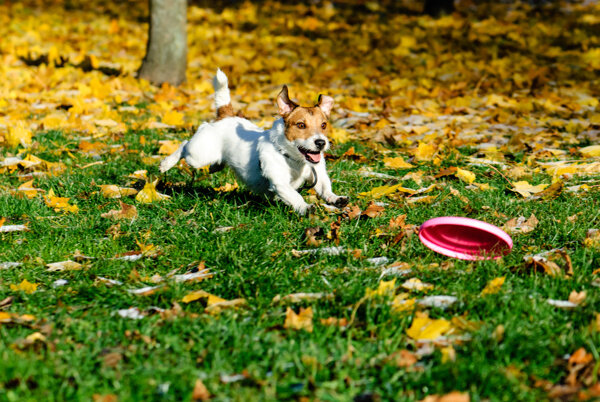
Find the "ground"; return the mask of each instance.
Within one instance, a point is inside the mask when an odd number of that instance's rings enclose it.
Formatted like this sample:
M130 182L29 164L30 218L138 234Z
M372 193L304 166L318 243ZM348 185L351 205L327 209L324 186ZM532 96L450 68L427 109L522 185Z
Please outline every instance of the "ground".
M0 400L308 400L570 400L599 398L600 326L599 137L600 8L594 2L533 5L459 2L455 14L436 19L418 14L420 10L370 2L317 2L309 6L266 2L221 9L188 7L188 82L180 87L155 87L134 77L145 50L147 2L0 2L0 208ZM351 206L340 211L320 203L312 215L300 218L282 203L253 195L227 170L217 173L193 172L183 163L162 176L156 164L203 121L214 119L211 78L218 66L229 75L234 109L267 129L276 115L275 96L286 83L292 98L311 106L321 92L334 97L332 150L326 157L335 192L351 197ZM499 259L467 261L436 254L419 242L418 227L429 218L454 215L479 219L505 229L515 242L511 252Z

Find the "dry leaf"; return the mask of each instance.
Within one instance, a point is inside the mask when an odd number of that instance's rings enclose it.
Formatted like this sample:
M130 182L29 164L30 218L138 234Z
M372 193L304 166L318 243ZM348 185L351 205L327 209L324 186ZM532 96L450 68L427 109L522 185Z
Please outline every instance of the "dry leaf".
M537 226L539 222L533 213L528 219L522 216L517 218L513 218L506 222L503 228L507 233L512 234L516 234L520 233L524 234L532 232Z
M156 186L158 182L158 179L151 183L147 182L142 190L135 197L136 201L143 203L151 203L166 200L170 198L170 196L158 193L156 189Z
M495 294L499 292L501 288L505 281L505 277L504 276L502 277L498 277L490 281L486 286L481 292L481 296L487 296L485 295Z
M10 285L10 289L14 291L22 291L28 294L32 294L36 291L39 284L29 282L25 278L20 284L16 285L12 284Z
M138 214L137 209L134 205L129 205L124 203L120 201L121 210L111 210L108 212L101 214L101 217L105 218L116 219L133 219L137 218Z
M451 325L450 322L444 319L430 319L427 314L417 314L412 323L410 328L408 328L406 332L408 336L417 341L426 340L434 340L440 337L451 329Z
M292 309L288 307L286 311L286 318L284 324L284 328L289 329L293 329L298 330L302 329L308 332L313 332L313 312L312 307L305 308L300 308L300 311L297 315Z
M383 159L385 166L396 169L404 169L413 168L414 166L409 163L405 162L403 158L401 157L396 157L392 158L385 158Z
M192 394L192 399L196 401L206 401L210 400L211 396L211 395L207 388L204 384L200 379L197 379L195 383L194 388Z

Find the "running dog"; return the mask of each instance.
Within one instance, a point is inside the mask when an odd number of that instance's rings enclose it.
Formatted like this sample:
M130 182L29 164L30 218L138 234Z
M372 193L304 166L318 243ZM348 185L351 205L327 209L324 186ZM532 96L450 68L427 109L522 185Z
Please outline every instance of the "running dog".
M192 167L196 168L211 165L211 172L220 170L226 165L231 167L241 181L257 194L274 195L293 208L299 215L305 215L313 206L305 201L298 191L305 183L314 188L319 197L341 209L348 204L348 197L335 195L332 191L331 181L327 174L323 152L329 149L329 141L327 137L330 127L328 120L335 100L329 96L319 95L317 106L309 107L300 106L289 99L287 85L283 87L277 98L277 102L280 118L274 121L272 128L265 131L246 119L235 116L232 108L227 76L219 69L213 81L217 117L217 121L202 124L191 139L183 142L179 148L160 163L160 172L166 172L183 159Z

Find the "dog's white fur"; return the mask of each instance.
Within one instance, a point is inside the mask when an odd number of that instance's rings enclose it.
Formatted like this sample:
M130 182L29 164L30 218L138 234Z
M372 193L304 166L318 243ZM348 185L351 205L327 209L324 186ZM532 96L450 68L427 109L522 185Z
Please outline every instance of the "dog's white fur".
M289 141L285 134L284 118L276 119L271 129L265 131L246 119L238 117L228 117L218 121L202 124L191 139L183 142L179 148L160 163L160 171L165 172L177 164L180 159L185 159L190 166L197 168L209 165L219 167L225 164L231 167L239 178L254 192L260 194L274 194L300 214L305 215L313 206L306 203L297 190L305 183L314 183L316 193L328 203L341 207L347 204L349 198L338 196L332 192L331 182L327 174L323 152L329 148L329 141L323 133L316 132L308 138ZM230 104L230 97L227 76L218 69L213 83L215 90L215 107L219 108ZM312 163L300 152L299 147L312 152L320 152L319 163ZM325 97L321 107L327 117L333 105L333 98ZM326 145L320 147L314 142L323 139ZM286 97L288 88L284 88Z

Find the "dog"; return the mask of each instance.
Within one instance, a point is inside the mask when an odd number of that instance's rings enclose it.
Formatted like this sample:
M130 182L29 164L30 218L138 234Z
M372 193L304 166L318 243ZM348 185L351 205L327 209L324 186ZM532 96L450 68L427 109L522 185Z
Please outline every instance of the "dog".
M330 146L327 136L330 130L329 118L334 102L332 97L319 95L318 102L314 107L303 107L290 100L285 84L276 99L280 118L274 121L271 129L265 131L248 120L234 115L231 102L227 76L219 68L213 80L217 121L202 124L191 139L182 143L179 148L160 163L160 172L164 173L177 164L181 158L194 168L199 168L210 165L209 171L214 172L220 170L227 165L233 169L239 179L253 192L258 194L273 195L291 207L300 215L306 215L314 206L305 201L298 191L305 183L314 188L319 197L338 208L342 208L348 204L349 197L335 195L332 191L331 181L327 174L324 153Z

